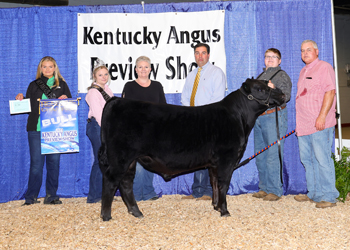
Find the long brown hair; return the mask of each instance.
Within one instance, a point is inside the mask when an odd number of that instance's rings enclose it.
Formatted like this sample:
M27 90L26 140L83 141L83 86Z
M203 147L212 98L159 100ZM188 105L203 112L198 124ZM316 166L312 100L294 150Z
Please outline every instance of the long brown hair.
M41 77L42 73L42 72L41 68L44 61L49 61L53 63L55 68L55 70L53 74L55 79L55 83L53 87L58 87L59 85L59 78L60 78L64 81L65 81L63 77L60 73L58 66L54 58L53 58L49 56L44 56L39 63L37 70L36 77L36 79L39 79Z

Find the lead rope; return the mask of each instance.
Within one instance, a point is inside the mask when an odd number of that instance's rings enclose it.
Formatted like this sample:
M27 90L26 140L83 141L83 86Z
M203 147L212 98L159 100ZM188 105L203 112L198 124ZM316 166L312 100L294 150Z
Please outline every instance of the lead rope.
M243 161L241 161L240 165L239 163L235 169L236 169L250 162L250 160L254 159L255 157L268 149L277 143L279 141L276 141L274 142L257 152L255 154L248 158ZM294 130L290 132L284 136L278 139L281 140L282 140L286 138L292 134L295 133L295 130Z
M280 177L282 185L283 183L283 165L281 149L280 140L279 126L278 121L278 107L276 106L275 108L276 112L275 110L276 116L276 124L277 138L278 150L279 154L280 166Z

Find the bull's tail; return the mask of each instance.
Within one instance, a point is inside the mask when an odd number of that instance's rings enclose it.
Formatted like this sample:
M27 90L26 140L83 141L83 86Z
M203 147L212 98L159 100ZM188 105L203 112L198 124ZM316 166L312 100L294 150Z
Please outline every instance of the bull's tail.
M107 156L106 146L103 142L99 150L98 154L99 164L102 173L103 175L106 171L109 165L108 159Z

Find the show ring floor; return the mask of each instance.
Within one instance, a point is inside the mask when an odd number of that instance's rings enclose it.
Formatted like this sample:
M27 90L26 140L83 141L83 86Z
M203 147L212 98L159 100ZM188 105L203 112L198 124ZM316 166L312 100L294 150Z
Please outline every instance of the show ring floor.
M87 204L85 198L62 199L63 205L42 205L43 199L39 199L42 203L29 206L22 206L23 200L9 202L0 204L0 249L154 249L274 249L347 249L350 245L350 209L349 202L344 203L338 202L336 207L323 209L316 209L314 203L295 201L293 195L284 196L279 201L269 202L254 198L249 194L233 196L227 196L228 208L232 217L221 218L219 212L214 211L210 201L182 200L180 195L166 195L156 201L146 201L138 203L145 218L139 219L127 213L126 207L120 200L112 203L112 220L104 223L100 217L100 210L101 204Z

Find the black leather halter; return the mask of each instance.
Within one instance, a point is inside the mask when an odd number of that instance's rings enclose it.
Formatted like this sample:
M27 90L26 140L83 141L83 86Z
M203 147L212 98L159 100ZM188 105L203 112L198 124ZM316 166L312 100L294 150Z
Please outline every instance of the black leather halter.
M268 108L269 106L269 102L271 94L272 89L270 87L269 94L266 100L259 99L255 97L251 94L246 94L242 88L242 86L239 90L249 99L247 100L255 100L261 104L266 105Z

